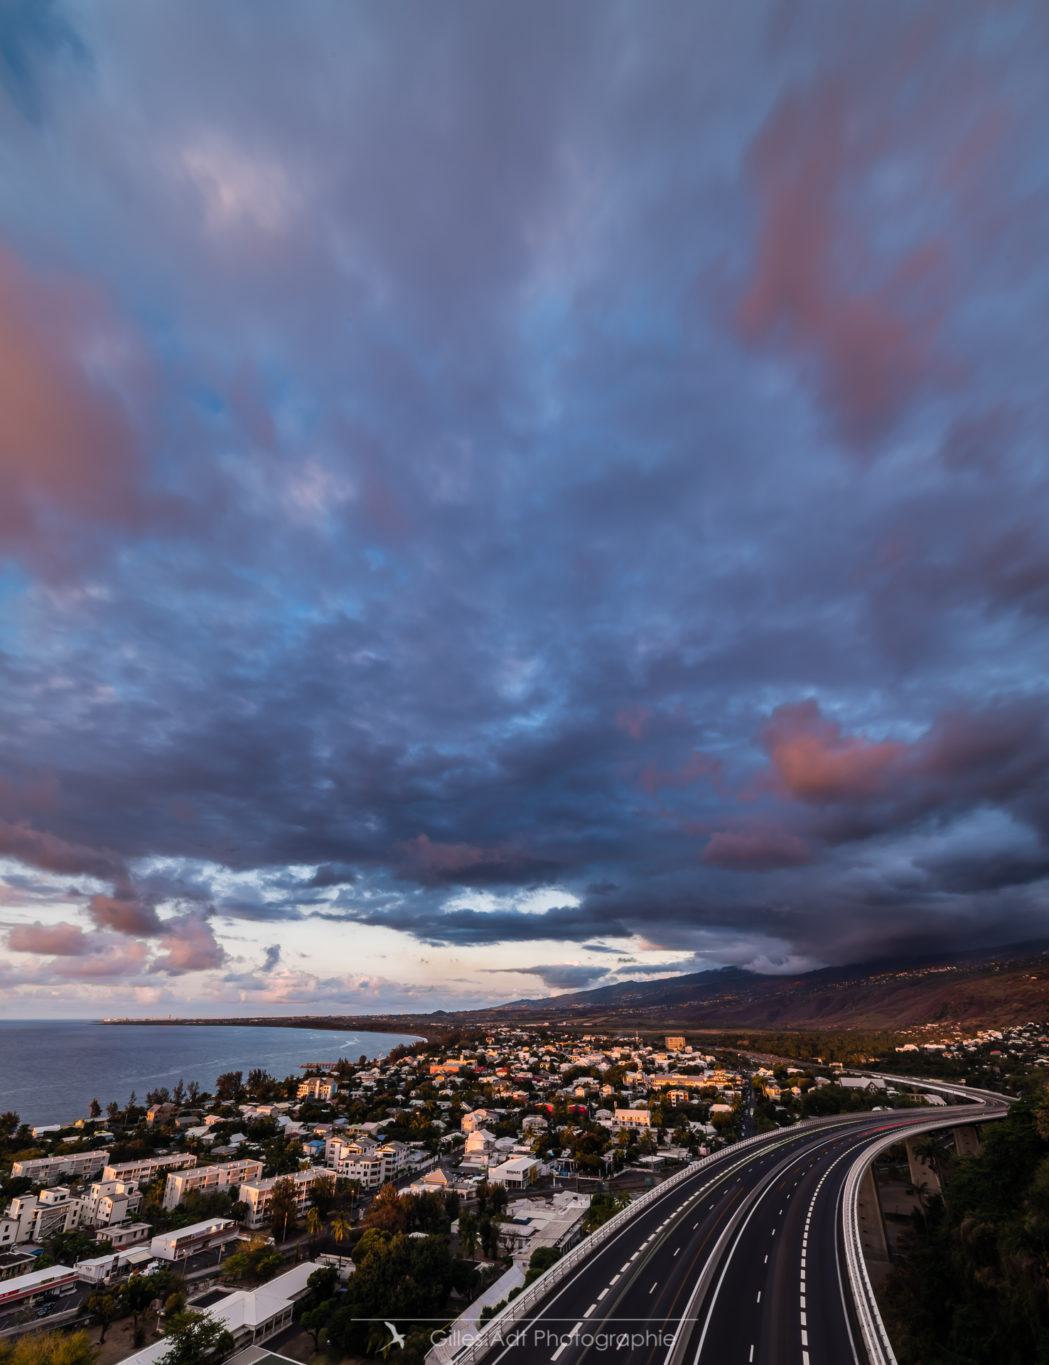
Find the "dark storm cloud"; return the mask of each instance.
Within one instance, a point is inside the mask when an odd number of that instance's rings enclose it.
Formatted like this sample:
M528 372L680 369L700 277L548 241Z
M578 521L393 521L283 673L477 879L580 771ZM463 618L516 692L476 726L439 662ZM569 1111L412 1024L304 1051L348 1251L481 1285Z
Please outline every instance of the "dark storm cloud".
M558 989L581 989L595 984L608 974L603 968L569 964L563 965L550 964L533 967L523 967L503 970L538 976L546 986Z
M118 5L78 9L14 6L0 60L11 87L0 198L0 549L0 856L54 877L79 879L95 931L149 941L154 975L218 968L224 920L384 926L430 944L626 942L696 953L695 964L843 961L881 948L1026 936L1043 912L1049 832L1049 698L1044 685L1046 344L1045 13L1035 4L917 16L902 3L842 15L835 5L539 4L525 12L463 0L446 12L332 4L251 20L250 6ZM963 856L969 821L987 820L980 864Z

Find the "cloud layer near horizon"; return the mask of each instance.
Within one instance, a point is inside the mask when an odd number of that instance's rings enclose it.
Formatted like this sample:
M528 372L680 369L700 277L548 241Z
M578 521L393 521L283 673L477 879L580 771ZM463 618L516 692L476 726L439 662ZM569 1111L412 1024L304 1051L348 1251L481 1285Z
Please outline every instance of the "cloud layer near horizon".
M1045 934L1049 869L1047 422L1048 20L1043 6L958 3L948 15L890 3L843 16L832 3L490 6L463 0L442 11L328 3L253 20L252 6L54 2L0 14L0 847L10 928L1 978L22 995L114 979L146 1005L173 988L216 1000L405 1003L401 988L433 1003L593 982L651 967L742 962L774 969ZM274 945L274 925L326 933L323 956ZM372 949L392 932L414 974L393 971Z

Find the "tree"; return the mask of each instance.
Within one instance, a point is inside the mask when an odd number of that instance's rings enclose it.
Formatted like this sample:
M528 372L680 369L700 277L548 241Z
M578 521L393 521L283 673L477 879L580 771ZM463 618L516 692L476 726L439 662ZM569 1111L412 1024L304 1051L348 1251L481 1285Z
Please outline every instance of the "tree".
M120 1114L120 1108L118 1104L115 1100L111 1100L106 1107L106 1111L107 1117L110 1123L115 1123Z
M231 1279L242 1279L262 1280L270 1277L283 1266L283 1258L280 1252L270 1245L266 1237L260 1234L253 1237L246 1246L232 1253L225 1261L223 1267L224 1275Z
M243 1074L240 1070L221 1074L216 1080L216 1095L219 1100L226 1101L231 1101L236 1099L242 1087Z
M53 1331L42 1333L34 1333L17 1338L0 1339L0 1365L95 1365L99 1352L90 1342L87 1332L80 1331L67 1335Z
M290 1232L294 1232L297 1224L296 1186L290 1179L277 1179L272 1190L270 1213L270 1223L276 1240L283 1241Z
M89 1117L92 1119L97 1119L101 1117L102 1109L100 1102L97 1098L93 1098L90 1102L89 1109Z
M5 1111L0 1116L0 1139L8 1143L20 1126L20 1117L15 1111Z
M311 1256L316 1239L320 1234L323 1227L323 1221L317 1207L312 1207L307 1210L305 1224L307 1233L309 1237Z
M407 1223L407 1211L393 1183L387 1183L379 1191L364 1218L364 1225L369 1228L377 1228L392 1232L405 1231Z
M138 1275L131 1278L124 1287L124 1302L132 1317L134 1337L138 1339L142 1332L144 1315L157 1295L157 1286L154 1282L154 1278Z
M104 1341L109 1325L122 1315L122 1305L120 1301L120 1295L109 1288L100 1288L89 1295L80 1306L79 1313L83 1315L92 1315L100 1324L102 1329L99 1338L100 1346Z
M459 1222L459 1246L462 1253L465 1257L472 1258L476 1252L478 1237L478 1219L472 1212L465 1212L460 1215Z
M176 1085L172 1096L174 1103L181 1106L184 1102L185 1096L185 1087L183 1079L180 1077Z
M335 1216L332 1223L332 1233L337 1243L341 1245L343 1241L347 1240L350 1236L352 1232L353 1226L352 1222L346 1214L342 1212L338 1212Z
M200 1095L200 1088L199 1083L194 1080L189 1083L187 1094L188 1094L188 1099L191 1104L196 1104Z
M218 1365L235 1350L235 1340L231 1333L219 1322L202 1314L193 1314L172 1334L170 1347L159 1359L157 1365Z

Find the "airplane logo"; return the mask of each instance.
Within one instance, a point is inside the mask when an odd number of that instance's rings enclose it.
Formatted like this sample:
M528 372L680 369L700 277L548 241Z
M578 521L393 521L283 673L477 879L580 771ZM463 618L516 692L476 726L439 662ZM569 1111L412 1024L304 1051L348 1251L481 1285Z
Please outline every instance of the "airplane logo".
M382 1348L383 1353L387 1352L391 1347L396 1346L401 1349L405 1348L406 1341L405 1336L391 1322L384 1320L384 1324L389 1330L391 1334L391 1339L386 1346Z

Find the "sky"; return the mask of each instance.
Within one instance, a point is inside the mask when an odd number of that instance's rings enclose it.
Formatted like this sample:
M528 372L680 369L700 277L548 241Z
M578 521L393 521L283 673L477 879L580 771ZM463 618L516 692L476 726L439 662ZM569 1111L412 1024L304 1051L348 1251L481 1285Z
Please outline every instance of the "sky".
M0 0L0 1007L7 1017L430 1011L732 964L772 972L1049 937L1049 567L1046 355L1049 351L1049 8L1039 2L841 5L835 0L409 4Z

